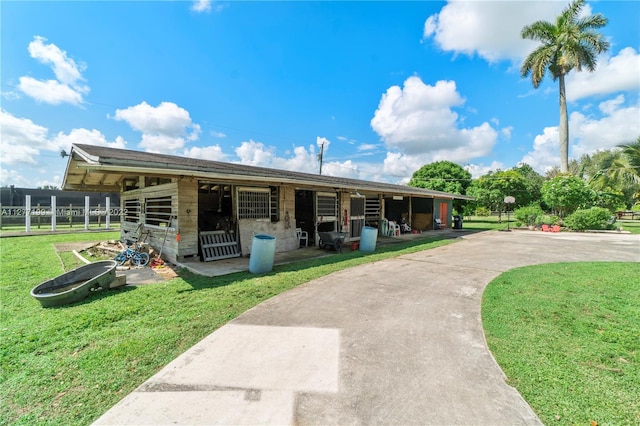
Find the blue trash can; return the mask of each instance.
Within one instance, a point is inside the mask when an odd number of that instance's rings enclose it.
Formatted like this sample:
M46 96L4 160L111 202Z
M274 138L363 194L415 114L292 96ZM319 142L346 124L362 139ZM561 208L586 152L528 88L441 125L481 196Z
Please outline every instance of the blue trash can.
M360 244L359 248L361 252L374 252L375 250L377 238L378 230L377 228L364 226L362 230L360 240Z
M276 237L260 234L254 236L250 254L249 271L252 273L263 273L272 271L274 261L276 245Z

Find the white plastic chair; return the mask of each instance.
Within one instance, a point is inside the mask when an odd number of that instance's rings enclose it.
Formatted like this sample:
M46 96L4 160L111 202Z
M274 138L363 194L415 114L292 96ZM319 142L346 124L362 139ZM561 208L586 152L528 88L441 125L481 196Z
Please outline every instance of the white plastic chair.
M399 224L394 221L389 221L389 233L388 235L393 237L394 236L400 236L401 232L401 229Z
M300 228L296 228L296 234L298 241L298 247L300 247L302 242L304 241L304 246L307 247L308 245L308 232L304 231Z

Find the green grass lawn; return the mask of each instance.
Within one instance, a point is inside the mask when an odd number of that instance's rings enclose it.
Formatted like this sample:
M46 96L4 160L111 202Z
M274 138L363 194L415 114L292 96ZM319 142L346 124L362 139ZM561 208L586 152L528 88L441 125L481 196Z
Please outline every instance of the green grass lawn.
M622 228L622 230L631 232L633 234L640 234L640 220L620 220L616 221L616 226L618 226Z
M545 424L589 425L592 420L601 425L623 425L640 424L640 287L638 283L640 263L561 263L520 268L504 273L488 285L483 297L482 318L489 347L508 378L508 382L519 391Z
M274 267L272 274L254 275L247 272L212 278L181 272L180 278L156 284L99 292L80 302L68 306L44 309L28 294L34 286L63 272L62 262L54 250L53 243L75 241L97 241L119 238L118 232L105 233L85 233L7 238L0 239L0 412L0 424L89 424L162 367L216 329L262 301L312 279L349 267L406 253L424 250L453 242L438 236L428 240L418 240L381 247L369 255L357 251Z
M22 224L3 224L0 230L0 235L5 234L25 233L25 226L23 222ZM68 222L58 222L56 225L56 231L84 231L84 223L74 223L71 227ZM42 222L39 228L38 225L35 221L32 221L30 233L44 233L52 231L50 222ZM89 230L96 231L105 230L105 225L103 221L100 225L97 223L90 223ZM120 230L120 223L116 222L111 222L110 226L110 230Z
M500 223L498 216L465 216L463 219L463 229L471 229L480 231L487 230L501 230L515 227L513 214L509 216L510 221L508 223L506 214L502 216L502 220Z

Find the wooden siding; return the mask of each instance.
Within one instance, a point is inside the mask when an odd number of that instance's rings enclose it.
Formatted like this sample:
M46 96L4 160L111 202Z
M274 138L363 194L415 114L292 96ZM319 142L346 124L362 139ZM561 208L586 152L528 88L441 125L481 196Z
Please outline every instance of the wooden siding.
M147 198L171 198L172 206L172 211L175 216L169 227L165 227L150 225L143 225L142 229L146 236L144 241L153 247L158 253L161 249L163 257L173 262L189 257L197 256L198 252L197 218L198 202L197 183L189 180L183 180L179 181L155 186L151 186L121 193L122 208L126 200L137 199L143 204ZM138 224L130 222L123 222L121 233L124 239L124 231L134 232L138 228ZM140 223L145 223L144 210L140 216ZM140 179L142 185L144 180Z

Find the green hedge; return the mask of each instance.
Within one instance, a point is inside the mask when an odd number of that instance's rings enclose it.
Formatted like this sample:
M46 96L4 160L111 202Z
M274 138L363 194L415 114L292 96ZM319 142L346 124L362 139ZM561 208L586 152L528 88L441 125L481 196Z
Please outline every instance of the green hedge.
M514 211L514 215L516 219L516 226L526 225L529 226L533 226L541 223L542 218L544 213L540 206L536 204L532 204L527 206L519 208Z
M565 225L573 230L599 230L614 229L615 218L608 209L598 207L593 207L589 209L578 209L564 220Z

